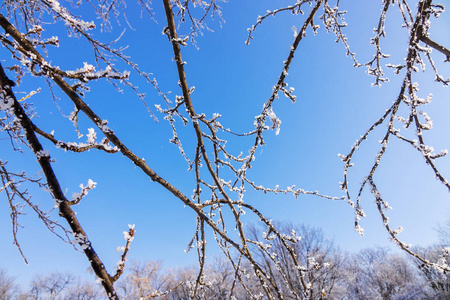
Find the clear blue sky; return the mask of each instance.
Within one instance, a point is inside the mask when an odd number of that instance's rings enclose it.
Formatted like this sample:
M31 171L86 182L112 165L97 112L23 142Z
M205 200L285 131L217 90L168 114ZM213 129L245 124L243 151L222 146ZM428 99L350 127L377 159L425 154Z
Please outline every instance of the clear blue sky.
M335 37L325 31L322 25L317 36L308 31L295 56L287 81L295 90L297 101L294 105L282 95L273 107L282 122L280 134L266 133L266 146L260 148L249 177L259 184L271 187L292 185L334 196L343 196L338 184L342 179L343 165L337 153L347 154L351 146L395 100L399 92L402 75L395 76L385 67L386 74L392 80L380 88L371 86L373 79L366 75L364 68L354 69L343 46L334 42ZM196 264L196 253L185 254L184 250L195 231L195 214L181 202L147 177L121 154L107 154L94 150L80 154L67 153L40 139L56 160L53 167L69 197L91 178L98 184L75 210L93 245L110 272L120 257L114 250L125 243L122 232L128 228L127 224L136 224L136 235L128 258L135 260L164 260L166 266ZM301 26L305 16L293 16L287 13L269 19L258 28L250 45L246 46L247 31L267 9L273 10L291 2L257 0L222 3L224 22L221 28L217 19L208 23L214 32L206 32L197 39L199 50L191 45L182 49L189 84L197 87L191 98L198 114L220 113L222 125L239 133L253 130L254 116L259 114L263 104L269 97L279 75L293 39L292 25ZM394 227L401 225L406 229L400 236L407 243L426 246L437 242L436 227L450 218L450 197L446 188L437 181L418 152L395 140L390 145L375 178L384 197L393 208L388 214ZM125 87L121 95L103 80L92 84L85 100L110 126L126 145L139 156L144 158L155 171L190 197L194 188L194 177L175 145L168 143L172 135L169 124L154 110L159 122L154 121L134 93ZM372 197L365 192L362 204L368 216L361 222L366 234L362 238L353 230L354 212L345 201L333 201L312 196L266 195L248 189L246 200L274 220L318 226L344 250L354 251L373 246L393 246L385 232ZM25 227L19 231L19 240L30 264L26 267L12 242L11 225L5 194L0 194L0 252L3 258L0 265L21 280L27 280L34 274L55 270L70 270L82 276L89 266L84 255L75 251L49 233L30 210L19 221ZM139 10L129 3L128 19L133 29L127 28L119 45L130 45L125 53L145 71L153 73L163 91L171 91L170 98L181 93L170 43L161 32L166 23L161 2L153 1L155 23L147 17L139 19ZM375 52L369 41L377 22L381 5L376 1L355 1L340 4L348 11L346 20L349 25L345 30L352 48L361 63L369 60ZM36 105L36 124L46 131L55 130L55 136L66 141L85 141L85 136L78 140L70 121L61 117L45 82L27 75L23 84L14 89L18 92L27 92L41 87L42 91L29 100ZM436 127L427 135L427 141L438 151L449 148L450 106L448 89L441 88L429 75L417 75L423 95L433 92L434 101L425 108ZM64 69L82 68L84 62L94 64L92 52L81 39L67 39L63 28L59 22L43 33L47 36L59 35L60 48L49 49L50 61ZM350 179L353 194L373 163L386 126L380 126L356 155ZM391 64L400 63L406 52L407 34L401 26L398 9L394 6L388 15L384 51L392 54ZM0 159L9 161L8 167L13 171L27 170L28 175L38 171L38 164L30 154L13 153L3 133L0 143ZM450 14L444 13L438 21L433 20L431 33L443 45L450 46L449 32ZM144 92L151 107L164 102L152 88L132 72L131 79ZM254 139L239 139L223 134L230 139L229 149L246 152ZM48 194L31 188L35 202L48 209L54 205ZM189 140L193 130L189 125L180 131L186 138L181 141L191 158L195 147ZM113 22L114 30L111 34L93 30L93 35L104 42L117 37L122 30ZM67 115L72 111L73 105L55 89L62 111ZM449 176L450 158L442 158L438 164L444 175ZM3 67L14 65L8 52L2 48L1 56ZM84 135L93 124L82 117L79 128ZM441 65L443 57L436 53L435 59L443 74L449 74L449 68ZM210 258L217 250L211 237L208 252ZM118 63L119 68L131 69Z

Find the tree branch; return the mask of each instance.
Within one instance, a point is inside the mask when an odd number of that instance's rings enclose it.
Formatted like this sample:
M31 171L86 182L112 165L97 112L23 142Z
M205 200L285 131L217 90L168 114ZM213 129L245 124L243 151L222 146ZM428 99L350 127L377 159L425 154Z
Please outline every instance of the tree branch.
M429 37L422 35L420 38L420 40L429 46L440 52L446 56L446 61L450 60L450 50L447 48L430 39Z
M53 197L59 204L59 213L65 218L72 230L76 240L83 250L96 274L101 280L109 299L118 299L110 278L102 262L94 250L87 236L70 205L70 201L66 199L56 176L50 163L50 155L43 148L33 130L34 126L24 110L17 100L10 86L10 81L4 72L3 68L0 63L0 84L2 96L1 100L5 102L13 112L18 119L25 132L27 140L33 152L34 152L47 180L48 185Z

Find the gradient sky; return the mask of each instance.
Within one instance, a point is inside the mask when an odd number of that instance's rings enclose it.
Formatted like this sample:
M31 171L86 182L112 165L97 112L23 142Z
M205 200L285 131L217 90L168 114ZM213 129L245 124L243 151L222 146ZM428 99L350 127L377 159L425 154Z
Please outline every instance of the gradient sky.
M343 165L337 153L347 154L353 144L383 113L397 97L404 73L396 76L385 67L386 75L392 80L381 87L371 87L373 79L366 74L364 68L355 69L342 44L335 43L335 37L321 26L315 37L310 29L298 48L287 81L295 90L297 101L294 105L282 95L273 107L282 122L280 134L266 132L266 146L260 148L249 177L259 185L284 187L292 185L332 196L343 196L338 184L342 179ZM185 255L184 250L195 231L195 214L160 186L154 183L121 154L107 154L94 150L81 154L67 153L40 139L56 160L53 167L69 197L91 178L98 186L74 209L100 257L111 272L119 258L116 248L125 244L122 232L131 224L136 224L136 235L128 258L134 260L164 260L165 266L196 264L196 251ZM220 113L223 126L238 132L250 132L253 128L254 117L260 113L263 103L268 99L280 73L293 39L292 25L301 27L305 16L294 16L287 13L271 18L258 27L249 46L244 45L248 30L267 9L271 10L296 2L258 0L221 3L224 21L221 27L217 18L207 22L214 32L205 31L197 39L198 49L190 45L182 50L189 85L196 87L192 100L198 114ZM393 208L388 214L394 227L401 225L406 229L400 236L407 243L426 246L438 242L436 227L450 218L450 196L445 187L433 178L433 174L417 151L395 140L390 145L375 178L384 197ZM92 84L84 100L103 118L107 120L117 136L160 175L189 196L195 187L192 173L174 145L169 143L172 133L169 125L154 108L159 122L155 122L135 94L124 86L124 93L118 93L103 80ZM345 201L334 201L311 196L265 195L249 189L245 199L273 220L307 224L319 227L343 250L354 252L367 247L382 246L395 248L389 239L370 193L364 193L362 204L368 216L361 223L365 230L365 237L360 237L354 230L354 211ZM0 266L22 281L36 274L56 270L70 270L82 276L90 265L83 255L48 232L29 208L20 220L19 240L30 264L26 267L12 242L11 223L5 195L0 193L0 251L2 258ZM153 1L155 23L148 17L139 18L140 11L131 3L127 11L129 23L134 29L127 28L118 46L130 45L125 52L144 71L153 73L163 91L171 91L171 99L181 92L177 85L178 80L171 45L161 32L165 23L162 3ZM378 21L381 4L377 1L352 0L340 3L347 12L345 33L360 62L370 60L375 51L369 42ZM79 141L70 121L61 117L44 81L27 75L22 84L14 89L19 95L41 87L42 91L28 100L35 104L39 118L34 120L38 126L63 140L85 142L85 135ZM432 92L435 99L425 108L436 127L426 135L428 143L438 151L449 148L450 117L449 91L433 81L432 74L416 74L422 97ZM47 28L45 36L59 35L60 47L48 49L50 61L64 69L78 69L86 62L94 64L92 52L81 39L65 38L65 30L60 22ZM350 176L351 190L354 194L373 163L386 127L382 125L369 137L354 158L355 166ZM387 35L383 42L384 52L393 54L387 62L394 64L401 63L407 49L407 31L401 28L401 18L396 7L392 7L388 15L386 27ZM11 171L26 170L30 175L38 171L38 164L30 153L13 153L3 132L0 141L0 159L7 160ZM450 46L450 14L445 12L437 21L433 19L431 34L441 44ZM147 97L150 106L164 103L153 88L132 72L131 79ZM248 150L254 139L237 138L223 134L230 141L227 147L237 153ZM48 194L30 187L34 201L47 210L54 205ZM189 140L193 130L190 124L180 130L184 147L191 157L196 146ZM123 29L113 22L114 30L108 34L93 30L94 36L103 41L115 40ZM59 107L67 116L74 106L55 88ZM450 162L446 156L437 163L444 176L449 176ZM440 62L445 58L436 52L434 58L443 75L448 75L450 70ZM1 57L4 68L14 64L8 52L2 48ZM93 124L81 117L79 127L84 135ZM210 237L208 254L210 258L219 251ZM86 20L100 22L82 8L77 14L87 14ZM125 70L131 68L118 63L118 67Z

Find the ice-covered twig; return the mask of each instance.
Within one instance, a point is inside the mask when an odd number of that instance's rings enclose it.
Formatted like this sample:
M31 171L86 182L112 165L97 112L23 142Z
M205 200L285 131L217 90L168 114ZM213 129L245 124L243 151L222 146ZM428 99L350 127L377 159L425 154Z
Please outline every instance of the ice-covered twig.
M75 204L81 203L80 202L84 196L86 196L91 189L95 188L97 183L89 179L86 187L81 184L80 185L81 190L80 193L74 193L70 202L71 205L77 205Z
M293 5L273 10L274 11L267 10L266 14L262 16L258 16L256 23L250 28L247 29L248 33L249 33L248 37L246 41L246 45L249 45L251 40L253 39L252 33L255 32L256 28L267 18L270 16L276 17L275 16L280 13L286 11L290 12L295 15L300 14L305 14L302 10L302 5L306 3L310 3L311 5L311 0L297 0L297 3Z
M20 188L23 183L30 182L36 184L41 188L47 189L47 185L42 182L41 178L28 177L25 172L15 173L11 172L6 169L6 162L0 161L0 175L2 187L0 189L0 193L5 192L11 212L10 215L12 226L12 231L14 244L18 249L25 263L28 264L26 257L20 245L18 234L18 230L22 227L19 222L19 219L23 212L26 206L30 207L36 214L50 232L65 242L69 241L69 236L71 233L55 220L51 218L50 213L51 211L46 212L39 208L39 206L33 202L28 192L28 190ZM57 230L62 231L64 234L59 234Z
M134 238L136 230L134 229L136 225L132 225L128 224L129 230L123 232L126 243L125 247L123 249L123 253L122 253L120 261L118 263L116 272L112 277L111 275L111 280L113 283L117 281L120 277L123 274L125 265L126 259L127 254L130 248L130 245Z
M47 133L42 130L36 126L34 126L34 131L40 135L51 141L54 145L66 151L78 152L83 152L88 151L92 149L96 149L104 151L108 153L116 153L120 150L115 146L114 147L109 144L109 140L105 138L99 143L94 139L88 139L87 143L65 142L58 140L54 138L54 133ZM89 129L93 130L92 128Z
M385 82L389 81L389 79L383 75L385 75L383 71L381 62L382 60L390 57L390 55L382 52L381 47L381 38L385 37L386 33L385 28L386 15L391 4L391 0L384 0L384 6L382 9L377 28L374 29L375 35L371 40L371 44L375 45L376 51L372 60L364 64L364 66L367 66L367 70L368 74L375 77L375 81L372 85L379 86Z
M404 65L390 65L398 74L402 71L406 71L399 93L395 102L365 133L353 146L349 154L340 156L344 163L344 182L340 184L347 196L348 202L355 210L355 229L362 234L363 230L359 224L359 220L365 215L360 202L365 185L369 185L383 220L384 225L396 244L408 253L426 264L433 265L435 264L422 258L416 253L412 252L406 244L399 240L397 236L400 230L391 230L385 210L391 207L381 198L381 194L375 184L376 171L387 148L390 135L394 135L401 141L409 144L421 153L427 163L433 171L436 178L448 188L450 187L448 182L438 170L434 160L447 154L446 150L434 155L433 148L427 145L424 140L424 131L433 129L432 119L423 111L419 110L419 106L431 103L431 95L422 99L418 95L418 83L412 81L412 76L418 69L417 64L424 69L424 63L419 54L423 54L427 57L437 77L438 73L431 58L430 49L420 45L421 37L426 36L429 28L429 14L438 15L439 11L435 11L430 5L431 1L420 1L415 19L412 16L411 10L405 1L398 1L400 10L409 33L409 46ZM355 152L373 131L387 120L389 119L384 137L380 142L382 146L375 158L375 162L359 187L355 204L352 200L349 190L349 185L347 175L349 168L353 166L352 159ZM417 139L411 140L400 134L400 129L394 128L394 120L398 120L404 124L405 131L412 125L416 128L414 132ZM386 1L380 20L377 38L374 40L378 47L379 38L384 34L384 18L390 3ZM401 105L409 107L409 116L405 118L397 115Z
M403 243L397 236L402 230L402 228L397 229L393 230L389 224L389 220L385 213L385 202L382 198L380 193L372 178L370 178L369 183L371 187L371 191L375 198L378 210L382 218L384 226L391 237L392 241L396 243L399 247L413 257L425 264L433 267L439 270L446 272L450 272L450 267L447 265L440 264L437 262L433 262L425 258L421 255L415 251L413 251L411 245Z

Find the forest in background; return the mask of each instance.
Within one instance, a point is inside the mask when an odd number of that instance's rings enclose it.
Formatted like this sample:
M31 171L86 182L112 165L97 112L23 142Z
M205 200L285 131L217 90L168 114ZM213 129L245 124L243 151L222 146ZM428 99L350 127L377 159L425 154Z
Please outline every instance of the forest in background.
M400 253L395 253L386 248L368 248L356 253L345 252L336 247L333 241L327 238L321 229L303 225L281 224L285 231L295 229L303 238L293 247L298 258L307 268L305 276L311 284L311 299L398 300L418 299L443 300L450 298L450 274L435 269ZM127 270L116 285L120 297L129 300L149 299L186 300L192 298L192 289L198 273L198 266L183 266L165 269L163 261L129 261ZM7 270L0 270L0 299L35 300L94 300L107 299L102 292L100 284L80 277L73 273L55 271L51 273L37 275L30 282L25 283L9 275ZM208 262L203 273L204 284L199 299L252 299L244 288L234 283L234 271L223 257L215 257ZM433 246L414 249L422 256L430 260L437 260L441 255L441 248L450 246L450 223L439 228L440 243ZM295 266L282 258L285 254L281 246L274 244L273 250L281 255L280 260L286 274L295 274ZM264 267L265 271L275 277L277 281L283 281L275 271L273 263L261 254L259 263ZM253 294L259 294L257 278L249 276L244 287L251 289ZM249 234L256 237L261 235L261 231L252 226L248 228ZM284 299L295 299L288 290L283 290ZM288 278L294 287L301 285L294 276ZM448 257L446 263L450 263Z

